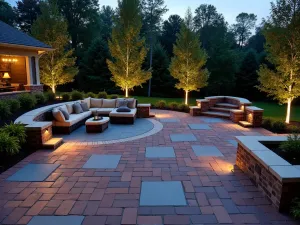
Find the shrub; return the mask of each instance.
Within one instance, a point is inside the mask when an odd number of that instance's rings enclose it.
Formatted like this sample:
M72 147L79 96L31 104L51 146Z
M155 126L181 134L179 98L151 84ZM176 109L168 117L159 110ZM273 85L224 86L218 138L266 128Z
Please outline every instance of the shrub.
M297 134L292 134L294 135L289 135L287 141L281 143L279 148L284 152L290 154L294 156L292 157L300 157L300 136Z
M107 99L107 94L104 90L104 92L99 92L98 94L98 98L102 98Z
M49 102L50 101L54 101L56 98L55 94L51 91L47 91L49 92L45 92L45 95Z
M293 216L295 219L299 219L300 217L300 199L298 198L297 198L293 200L292 203L291 212Z
M62 96L62 100L65 101L69 101L70 99L70 94L68 93L63 93Z
M26 141L26 135L25 128L22 124L18 123L15 124L11 122L10 124L6 124L2 129L1 131L9 135L9 136L16 137L18 140L20 144L24 144Z
M189 106L183 103L182 103L178 105L178 109L183 112L189 112Z
M300 127L296 126L289 126L287 129L288 133L295 133L293 134L297 133L300 133Z
M21 106L20 107L20 102L16 99L9 99L7 100L6 101L6 102L9 106L10 107L10 111L13 113L17 112L20 108Z
M85 96L86 98L91 97L91 98L95 98L98 96L96 94L92 92L89 92L85 94Z
M75 100L73 101L78 100L84 99L83 98L83 93L76 90L75 90L71 92L71 96L72 100Z
M33 95L29 94L23 94L21 95L20 95L18 99L20 103L21 108L27 110L34 108L36 104L36 99Z
M172 103L168 103L170 104L168 105L171 110L178 110L178 108L179 104L176 102L170 102Z
M43 93L35 93L34 96L36 98L37 104L44 104L46 101L46 99Z
M118 95L111 95L110 98L113 99L117 99L118 97Z
M3 120L9 118L12 114L10 109L10 105L6 103L8 102L4 101L0 101L0 119Z
M268 118L264 119L263 118L262 127L266 129L270 129L272 127L272 123L273 123L272 119Z
M167 101L162 100L158 100L160 101L156 102L155 106L160 109L162 109L166 108L167 103L165 102Z
M20 149L20 144L17 138L10 135L4 132L0 132L0 152L10 155L14 155L19 153Z
M282 121L274 121L272 124L271 132L272 131L276 133L284 133L286 131L287 127L286 123Z

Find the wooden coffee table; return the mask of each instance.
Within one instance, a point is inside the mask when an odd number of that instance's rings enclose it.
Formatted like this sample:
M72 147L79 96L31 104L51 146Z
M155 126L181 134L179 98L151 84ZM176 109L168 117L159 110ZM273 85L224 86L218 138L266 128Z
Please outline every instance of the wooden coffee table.
M110 119L108 118L110 117L104 117L100 120L94 120L93 116L92 118L88 119L85 123L86 127L86 132L89 133L101 133L106 129L108 128L108 124Z

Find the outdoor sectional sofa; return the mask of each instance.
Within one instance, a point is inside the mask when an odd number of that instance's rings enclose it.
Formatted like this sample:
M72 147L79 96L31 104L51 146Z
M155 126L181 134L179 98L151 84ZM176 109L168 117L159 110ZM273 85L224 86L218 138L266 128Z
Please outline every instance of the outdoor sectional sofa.
M73 102L69 102L65 104L51 110L53 128L53 132L56 133L70 134L72 132L76 129L85 124L85 122L88 118L92 117L95 112L101 116L109 116L111 124L133 124L136 118L137 110L137 103L136 99L126 99L127 105L130 110L129 112L118 112L119 105L126 100L122 98L114 99L105 99L87 98L80 101ZM75 103L83 104L88 107L80 113L75 113L74 105ZM62 109L68 113L69 117L70 118L66 119L62 112Z

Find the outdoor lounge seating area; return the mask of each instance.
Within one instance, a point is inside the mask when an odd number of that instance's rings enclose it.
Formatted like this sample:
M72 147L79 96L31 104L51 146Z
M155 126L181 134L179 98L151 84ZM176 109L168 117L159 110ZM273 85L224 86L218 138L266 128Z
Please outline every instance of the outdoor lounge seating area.
M106 99L86 98L85 100L69 103L67 103L53 109L52 110L53 119L52 124L54 133L70 133L82 125L84 125L87 119L93 116L109 116L111 124L134 124L136 117L137 111L136 107L137 103L136 99L124 99L120 98L116 99Z

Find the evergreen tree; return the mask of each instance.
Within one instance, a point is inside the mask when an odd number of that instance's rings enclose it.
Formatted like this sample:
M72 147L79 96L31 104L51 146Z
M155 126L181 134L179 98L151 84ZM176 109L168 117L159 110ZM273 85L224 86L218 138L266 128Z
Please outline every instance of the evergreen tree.
M115 11L109 6L102 6L100 13L100 19L101 35L104 40L108 40L111 36L112 30L114 23Z
M41 82L51 87L54 94L57 86L73 81L74 76L77 72L77 68L74 66L75 62L75 58L72 58L73 50L66 50L67 46L68 48L69 38L67 28L67 24L63 16L59 12L56 0L48 0L41 3L41 15L37 19L32 26L32 32L33 36L45 43L51 46L54 50L47 53L40 59L40 65L41 69L40 72L41 78Z
M163 14L167 12L168 10L164 4L164 0L141 0L141 5L143 20L143 25L142 29L144 32L147 38L148 39L146 39L150 49L149 54L150 54L149 59L149 64L150 70L152 69L153 55L153 46L155 42L154 38L158 35L156 35L160 29L161 22ZM149 81L148 92L148 97L152 96L151 95L151 77Z
M257 70L259 69L259 65L258 63L256 54L254 50L250 50L246 55L243 61L242 62L241 67L239 73L237 73L236 78L236 90L239 97L250 97L250 92L251 94L251 100L257 100L259 96L258 90L255 88L258 84L258 77Z
M206 52L200 47L200 43L196 34L192 29L193 27L192 15L190 9L189 9L184 23L183 23L175 45L174 46L174 56L171 61L170 68L169 68L171 75L179 81L176 85L176 88L185 90L185 104L188 104L188 93L191 91L199 91L199 89L207 85L208 74L209 74L207 70L202 68L206 65L207 57Z
M40 0L18 0L16 3L17 5L18 6L14 8L16 16L17 16L17 24L20 29L24 32L26 33L30 33L32 25L37 18L37 16L41 13L40 6Z
M0 20L12 26L14 26L15 21L16 17L15 13L12 8L11 5L4 0L0 0Z
M168 20L164 21L163 25L162 32L160 39L160 41L163 46L167 52L170 57L173 56L173 46L175 43L177 38L177 34L180 32L181 24L183 21L183 19L178 15L172 15L170 16L169 16Z
M294 0L290 1L282 0L277 0L277 3L271 3L272 11L269 21L266 22L263 33L266 39L266 51L268 55L268 61L274 65L275 70L272 70L265 65L261 65L259 72L259 90L267 93L282 104L287 104L286 123L290 123L290 116L292 101L300 96L300 37L300 0Z
M106 59L110 59L111 58L108 47L107 41L102 38L98 38L93 41L91 45L86 52L80 65L79 73L77 79L79 87L86 92L90 91L95 92L103 91L107 91L111 90L114 85L110 79L111 75L106 63Z
M139 0L123 0L119 2L119 14L115 26L112 31L112 37L109 43L109 47L113 60L107 60L108 66L113 76L112 79L118 87L125 91L125 96L128 97L128 91L131 89L144 83L151 78L151 72L143 71L141 68L147 54L147 50L145 47L145 40L140 38L140 31L142 26L142 22L139 7Z

